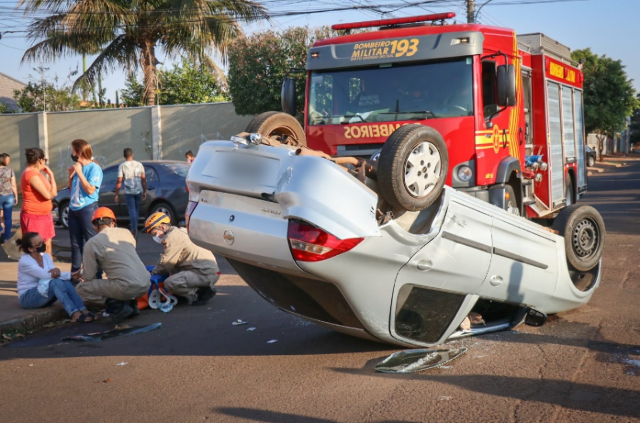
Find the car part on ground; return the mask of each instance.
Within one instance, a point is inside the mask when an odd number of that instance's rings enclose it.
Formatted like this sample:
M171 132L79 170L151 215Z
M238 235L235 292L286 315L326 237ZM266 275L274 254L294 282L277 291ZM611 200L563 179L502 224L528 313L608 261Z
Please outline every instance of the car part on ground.
M442 349L433 350L431 349L418 349L401 351L393 354L375 366L375 370L379 372L401 374L415 373L434 368L440 367L454 360L466 352L467 348L462 347L454 350Z
M370 161L345 157L332 157L305 148L283 145L267 138L252 143L250 134L244 134L237 142L211 141L202 145L187 181L193 205L189 219L189 235L195 243L224 256L249 286L278 308L329 328L352 335L407 346L433 346L454 338L509 329L521 323L530 309L551 314L576 308L589 300L600 281L600 260L587 270L570 269L565 254L565 239L546 228L493 205L447 186L442 186L431 205L412 212L395 207L378 193L381 180L383 153L377 166ZM482 322L476 319L463 331L459 327L472 312L482 315ZM402 182L406 169L395 162Z

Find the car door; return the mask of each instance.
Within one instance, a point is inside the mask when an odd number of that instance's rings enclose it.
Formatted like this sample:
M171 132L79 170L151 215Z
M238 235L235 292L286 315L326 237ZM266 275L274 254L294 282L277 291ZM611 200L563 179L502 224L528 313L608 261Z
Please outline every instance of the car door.
M100 187L99 200L99 205L102 206L109 207L115 214L118 219L124 218L128 218L128 215L123 191L120 192L120 200L119 204L115 204L115 188L117 180L118 166L113 166L104 170L102 183Z
M554 236L546 233L531 223L519 217L504 215L494 216L491 231L493 243L493 255L487 277L478 292L479 296L517 304L524 304L532 306L542 306L555 291L557 281L558 263L557 247Z

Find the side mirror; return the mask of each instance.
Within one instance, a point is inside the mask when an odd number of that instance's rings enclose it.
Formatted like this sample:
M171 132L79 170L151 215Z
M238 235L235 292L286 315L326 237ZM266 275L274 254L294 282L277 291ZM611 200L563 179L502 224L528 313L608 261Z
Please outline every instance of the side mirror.
M281 93L281 103L283 112L293 116L297 115L296 114L296 88L295 79L291 78L288 78L283 81Z
M514 65L499 65L497 71L498 105L501 107L507 107L516 105L516 74Z
M537 327L541 326L545 324L547 320L547 316L546 314L531 308L527 312L525 319L525 324L532 326Z

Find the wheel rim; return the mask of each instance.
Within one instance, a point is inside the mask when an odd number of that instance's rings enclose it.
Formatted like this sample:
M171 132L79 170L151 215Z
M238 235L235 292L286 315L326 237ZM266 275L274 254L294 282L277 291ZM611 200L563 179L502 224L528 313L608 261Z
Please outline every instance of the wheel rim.
M162 213L166 215L171 219L172 217L171 211L166 207L164 206L158 206L160 207L156 207L154 213L158 213L156 212Z
M591 219L584 219L579 221L575 227L572 234L572 242L573 248L577 256L582 260L587 260L594 256L598 250L600 241L599 231L595 222Z
M69 208L70 207L64 207L61 212L61 218L64 226L67 227L68 227Z
M270 137L275 137L281 142L283 142L285 138L292 139L299 144L300 140L298 140L294 130L290 128L282 126L274 129L267 135Z
M404 183L407 190L412 197L422 198L427 196L435 189L436 185L440 179L442 170L440 153L436 146L429 142L422 142L413 149L406 159L404 168L405 172L404 177Z

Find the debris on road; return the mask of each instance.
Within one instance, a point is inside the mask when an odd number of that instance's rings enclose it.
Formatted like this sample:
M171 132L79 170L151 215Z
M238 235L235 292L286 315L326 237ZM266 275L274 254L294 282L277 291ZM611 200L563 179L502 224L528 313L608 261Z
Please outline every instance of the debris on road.
M253 331L257 328L253 327L250 327L246 330L249 331Z
M139 327L134 327L130 326L123 329L114 328L103 332L96 332L78 335L62 338L63 341L98 342L108 339L133 335L148 332L158 329L163 325L160 323L156 323L151 325Z
M266 343L273 344L271 343L275 343L278 341L274 339L269 341Z
M245 321L240 320L242 319L237 319L239 320L232 322L232 325L236 326L241 325L245 325L249 323Z
M467 348L462 347L458 349L449 350L443 349L436 350L430 349L417 349L402 351L393 354L375 366L375 371L386 373L414 373L430 369L439 367L453 360L466 352Z
M128 364L128 362L122 362L115 365L119 366L123 366Z

